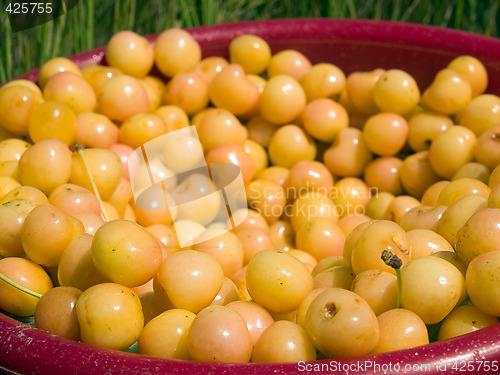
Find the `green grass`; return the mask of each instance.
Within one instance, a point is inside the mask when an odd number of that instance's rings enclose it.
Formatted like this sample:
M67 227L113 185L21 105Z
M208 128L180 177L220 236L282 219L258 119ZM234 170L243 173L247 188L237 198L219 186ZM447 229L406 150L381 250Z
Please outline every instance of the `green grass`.
M497 26L500 20L500 0L141 0L80 0L78 4L66 14L50 22L25 31L13 33L3 8L6 0L0 0L0 84L38 67L51 58L57 56L68 56L106 44L112 34L125 29L133 30L143 35L157 33L171 27L191 27L249 20L295 17L317 17L389 20L427 24L463 30L496 37L500 36Z

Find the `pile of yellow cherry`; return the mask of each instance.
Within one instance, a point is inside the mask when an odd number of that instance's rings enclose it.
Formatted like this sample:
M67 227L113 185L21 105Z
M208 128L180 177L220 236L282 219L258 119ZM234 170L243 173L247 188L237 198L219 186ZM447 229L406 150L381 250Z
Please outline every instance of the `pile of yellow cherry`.
M312 64L304 54L292 49L272 53L268 43L256 35L241 35L231 40L227 57L202 57L200 45L183 29L168 29L153 42L128 30L112 36L104 54L107 65L77 66L67 58L50 59L40 68L38 84L18 78L0 87L0 310L14 317L33 317L36 327L67 338L122 351L137 342L138 353L164 358L224 362L292 362L380 353L424 345L430 342L428 327L438 324L438 341L497 324L500 311L500 97L486 93L488 78L484 65L473 56L458 56L436 73L434 81L422 92L410 74L398 69L345 73L331 62ZM207 163L232 163L240 166L249 208L232 213L246 219L231 231L208 199L184 209L146 210L134 202L128 162L132 152L153 139L195 124ZM192 139L184 138L167 149L170 157L149 163L157 176L175 177L177 162L190 169ZM173 222L181 222L194 244L181 249ZM181 180L166 189L171 196L181 198L186 185Z

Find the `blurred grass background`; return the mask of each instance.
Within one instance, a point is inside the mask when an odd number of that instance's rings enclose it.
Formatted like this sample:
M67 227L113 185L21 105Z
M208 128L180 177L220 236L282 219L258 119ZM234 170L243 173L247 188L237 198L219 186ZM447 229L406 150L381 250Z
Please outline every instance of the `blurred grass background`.
M319 17L388 20L417 23L464 30L494 37L500 37L498 28L500 0L118 0L80 0L76 6L64 15L51 22L17 33L12 32L4 8L5 0L0 0L0 84L36 68L52 57L71 55L105 45L112 35L120 30L129 29L144 35L157 33L172 27L191 27L249 20L297 17Z

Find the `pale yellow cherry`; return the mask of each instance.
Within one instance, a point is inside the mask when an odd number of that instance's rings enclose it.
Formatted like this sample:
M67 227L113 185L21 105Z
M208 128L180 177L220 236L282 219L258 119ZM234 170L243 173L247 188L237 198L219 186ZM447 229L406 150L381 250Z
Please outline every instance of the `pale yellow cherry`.
M395 156L382 156L369 161L364 169L363 173L364 181L371 187L381 193L390 193L393 195L399 195L404 194L404 188L401 182L400 171L404 161Z
M297 249L290 249L286 251L288 254L293 256L295 257L305 264L311 271L312 273L312 270L317 263L317 261L312 255L305 251Z
M16 256L21 257L25 255L25 252L22 246L21 239L21 231L25 220L28 215L38 204L34 201L26 199L15 199L0 205L0 226L2 230L0 233L0 256L5 257L9 257Z
M229 44L229 59L231 63L241 64L247 74L261 74L267 67L271 58L271 50L267 42L259 36L246 34L235 37Z
M389 272L395 274L395 270L384 263L381 257L382 251L387 250L396 253L398 257L402 260L404 266L411 258L411 247L406 232L397 223L387 220L379 220L367 225L352 248L351 261L353 271L357 274L365 270L376 269Z
M150 355L158 358L177 359L191 359L188 348L188 332L196 315L190 311L182 309L171 309L162 313L147 323L141 333L138 340L138 350L140 354Z
M106 200L111 196L120 182L123 174L123 169L121 161L117 154L108 149L94 148L88 148L82 151L94 181L96 187L102 199ZM93 192L93 187L84 161L79 151L72 154L71 171L71 175L69 182L86 188Z
M251 139L248 139L243 142L242 146L244 147L244 151L249 155L252 160L253 164L255 168L254 176L256 176L261 172L267 168L269 162L267 153L263 146L256 142Z
M227 304L226 306L240 314L246 324L254 346L267 328L274 323L274 320L268 311L258 304L252 301L237 301Z
M90 85L94 91L97 96L101 93L102 88L107 81L114 76L123 75L123 74L119 69L112 67L108 66L88 64L82 67L81 72L83 77Z
M405 118L395 113L387 112L372 115L366 122L363 128L363 137L368 148L375 154L383 156L392 156L397 154L402 149L406 142L409 130L408 124ZM391 137L387 137L387 134L391 134Z
M377 318L379 324L380 336L378 343L371 353L380 353L401 350L428 344L429 338L427 327L422 319L415 313L406 309L392 309L380 314Z
M438 221L437 232L446 239L453 246L455 246L457 232L461 229L466 222L473 214L481 209L486 208L488 204L488 201L486 197L480 195L470 194L459 199L444 211L440 220Z
M48 198L43 192L36 188L31 186L25 185L17 186L12 188L0 198L0 204L3 204L7 202L11 201L15 199L26 199L31 200L37 203L38 205L43 204L48 204L49 202Z
M78 288L58 286L51 289L41 297L37 304L34 315L36 327L59 337L63 337L76 341L80 341L80 329L76 311L76 304L78 299L82 292ZM57 319L53 318L57 315Z
M36 143L46 139L58 139L68 146L72 145L75 140L76 134L76 116L67 104L55 101L47 101L35 107L31 113L29 118L28 133L33 142Z
M60 285L74 287L83 291L94 285L106 282L110 280L104 276L96 269L91 250L93 235L86 233L77 237L67 245L63 252L59 261L57 272L57 278Z
M224 280L222 286L214 299L210 305L220 305L224 306L237 301L241 301L241 297L239 293L238 289L235 283L228 277L224 277Z
M39 86L34 82L29 80L23 79L15 79L3 84L3 85L0 89L0 90L13 86L23 86L28 88L35 92L41 96L43 95L41 90Z
M278 75L287 75L294 78L299 82L302 78L308 72L312 65L307 57L299 51L291 49L286 49L272 55L267 67L267 75L271 78Z
M308 136L300 126L289 124L281 127L273 134L269 142L268 151L271 163L288 168L290 168L297 163L304 160L314 160L317 153L317 149L313 139Z
M466 107L456 114L456 121L457 123L466 127L473 131L476 135L478 137L490 128L497 124L500 120L500 98L498 95L488 94L482 94L471 100Z
M190 126L190 121L188 116L186 112L181 107L174 105L164 105L157 108L153 113L161 117L166 127L168 132L181 129Z
M452 119L448 116L429 111L415 113L409 120L408 144L416 152L428 149L430 145L437 135L454 125Z
M341 130L348 127L349 123L348 114L344 107L333 100L326 98L319 98L308 103L301 115L301 119L305 130L314 138L324 142L332 142Z
M490 188L493 188L500 183L500 166L498 166L494 168L491 174L489 179L488 184Z
M480 330L481 329L498 324L498 318L483 312L474 305L463 305L455 308L443 321L438 334L438 340L445 340Z
M404 71L399 69L390 69L382 74L375 85L373 92L373 98L378 107L383 111L388 112L394 112L400 114L406 114L412 111L417 105L420 100L420 91L416 81L411 75Z
M163 103L181 107L188 115L193 115L206 108L209 102L209 85L202 76L193 71L187 72L177 72L166 85L161 97Z
M56 74L60 72L68 71L80 75L82 75L81 71L75 63L71 60L67 58L61 57L57 57L49 60L44 63L40 69L38 82L39 86L43 89L49 78Z
M240 115L248 113L256 109L258 105L260 94L259 87L248 79L242 66L238 64L230 64L222 68L221 72L215 76L210 84L208 92L209 92L210 101L217 107L224 108L230 111L236 115Z
M149 104L148 109L149 112L154 112L160 105L162 100L161 95L165 88L165 85L162 79L151 75L148 75L140 80L140 82L146 90L147 95Z
M499 301L500 289L500 283L496 276L500 265L500 250L495 250L478 256L472 260L467 269L465 280L467 293L473 304L486 314L495 316L499 316L500 312L500 305Z
M446 130L437 136L432 143L429 149L429 161L436 174L445 179L449 179L465 164L473 160L474 147L478 139L473 132L464 126L456 125Z
M306 97L303 89L298 81L289 75L279 74L270 78L263 91L260 98L259 109L263 118L272 123L279 124L285 124L290 122L299 116L305 107L306 103Z
M251 358L253 342L244 320L239 313L225 306L209 306L198 313L193 322L189 331L188 338L188 347L189 353L194 360L202 362L221 362L244 363L248 362Z
M277 128L276 125L264 119L261 115L258 114L253 116L246 122L246 126L248 133L249 138L253 140L258 143L264 147L268 146L271 138Z
M308 101L324 97L331 97L340 94L345 88L346 77L343 71L335 65L328 63L319 63L313 65L303 76L300 82L305 92Z
M311 290L302 301L297 310L296 321L296 323L300 325L300 326L304 326L305 321L306 317L307 311L312 301L322 292L328 288L316 288L312 290Z
M255 255L247 266L246 277L246 282L248 291L253 300L269 310L279 313L283 313L292 311L298 308L302 300L313 288L313 278L306 266L298 259L282 251L270 249L261 251Z
M363 298L370 306L377 316L384 312L397 307L397 295L398 291L396 275L384 271L376 270L366 270L357 274L352 283L351 290Z
M284 188L270 181L262 180L253 180L247 187L247 200L250 208L256 211L265 218L268 224L271 224L280 218L285 213L286 199Z
M411 260L421 256L431 255L433 253L441 251L447 251L454 252L454 248L450 244L445 238L433 231L429 229L413 229L406 232L410 243L411 249Z
M141 78L147 75L153 66L154 62L154 51L152 45L146 38L128 30L123 30L113 35L106 46L106 60L108 64L121 70L124 74L128 74L138 78Z
M339 130L331 147L324 152L323 157L323 161L326 167L335 175L340 177L355 176L361 176L369 162L373 159L373 154L366 145L362 135L362 131L354 127L349 127Z
M395 197L393 193L382 191L374 194L366 206L366 215L374 220L379 220L384 218L387 214L390 204Z
M336 205L330 197L322 192L318 191L308 191L297 198L294 202L290 210L286 211L287 216L290 216L290 220L294 230L297 232L304 224L314 219L326 219L331 221L337 223L339 219L339 214Z
M350 290L354 279L355 275L351 269L345 266L335 266L320 272L314 276L314 288L340 288Z
M338 225L344 233L346 236L355 228L359 225L365 222L372 220L370 217L365 214L361 214L354 213L343 216L339 220Z
M5 131L7 137L20 136L24 136L28 135L29 121L32 111L44 101L44 97L26 86L14 85L0 90L0 126L3 134Z
M237 235L241 242L241 246L243 247L244 255L244 264L247 264L253 257L257 253L263 250L268 249L274 248L277 246L271 239L270 233L264 229L256 227L249 227L249 228L238 230Z
M53 75L47 82L44 88L44 99L47 101L54 101L66 104L76 115L85 112L92 111L95 109L97 102L96 96L90 84L80 75L72 72L64 71Z
M451 181L441 192L438 197L438 204L443 205L450 206L461 198L462 198L468 195L479 195L487 198L492 190L484 183L479 180L471 178L461 178L456 180Z
M484 208L476 212L467 220L463 226L457 233L455 239L455 250L460 259L467 265L476 257L481 254L500 249L500 243L498 233L500 229L500 208Z
M161 33L156 40L155 47L155 61L156 65L161 72L168 77L172 77L177 73L181 71L188 71L194 68L201 60L201 49L197 41L192 37L190 33L184 30L176 28L171 28Z
M407 212L413 208L418 207L421 205L418 199L410 195L399 195L393 199L390 203L386 212L384 219L393 221L399 224L402 218Z
M412 208L404 214L401 218L400 223L401 227L407 231L414 229L429 229L433 231L437 232L438 224L448 207L443 205L432 207L434 206L423 206L421 205L416 207Z
M125 220L112 220L101 226L96 232L92 241L92 255L95 264L100 273L114 282L131 287L135 287L143 284L152 279L159 270L163 257L159 242L147 231L142 227L135 223Z
M24 152L31 147L30 143L20 139L16 138L7 138L7 139L0 141L0 162L2 162L10 160L14 160L18 161Z
M346 81L346 89L347 95L354 108L358 111L364 114L371 115L380 111L374 100L373 94L376 83L385 71L384 69L377 69L367 72L354 72L348 75Z
M401 300L403 308L408 309L418 314L426 324L433 324L438 322L445 318L455 307L465 293L465 284L463 275L455 266L443 259L432 256L424 256L413 259L401 268L402 286Z
M141 82L136 78L126 75L117 75L109 79L103 86L97 98L98 102L99 111L112 120L122 122L137 114L147 112L149 108L149 99L146 90Z
M252 362L261 363L277 363L307 361L314 361L316 358L316 349L307 334L303 327L293 322L285 320L281 320L275 322L268 327L254 346L252 357Z
M318 218L307 222L296 231L295 241L298 248L307 252L313 256L318 261L326 257L342 255L343 250L346 237L340 226L331 220Z
M204 58L198 63L194 69L195 72L202 77L209 83L213 80L213 79L222 69L225 66L229 63L227 59L219 56L211 56Z
M486 90L488 83L488 73L485 67L481 61L475 57L468 55L463 55L455 58L449 63L447 67L456 71L464 76L469 82L471 86L472 92L472 97L476 97L477 95L481 94Z
M463 165L455 174L452 178L452 181L462 178L472 178L480 181L484 183L488 184L490 175L490 169L485 165L481 163L475 162L470 162ZM498 163L495 162L491 167L495 167ZM493 153L491 155L494 159L494 155ZM476 150L478 149L476 146Z
M248 131L241 123L237 117L226 109L218 108L209 108L197 126L197 130L199 139L203 145L205 153L216 147L225 143L235 143L242 144L248 137Z
M330 196L336 205L339 215L343 216L356 213L357 214L364 214L367 205L371 198L371 191L369 187L362 179L355 177L344 177L335 183Z
M163 262L158 272L158 278L173 305L178 308L182 308L197 313L210 304L214 299L222 286L224 279L224 273L222 267L214 257L208 254L194 250L184 250L169 255Z
M366 228L371 225L375 222L375 220L372 220L362 223L352 230L350 234L346 238L345 244L344 245L342 257L343 257L343 265L350 267L352 266L352 253L355 246Z
M77 313L80 324L81 339L83 343L111 349L122 350L127 348L135 342L139 337L144 325L144 316L141 303L139 297L130 289L122 285L113 283L101 283L86 290L81 294L77 302Z
M264 216L261 215L258 211L250 209L243 208L239 209L232 213L232 219L234 223L239 223L233 228L233 232L238 233L239 231L251 228L259 228L263 230L267 233L269 230L269 226Z
M317 263L311 272L312 272L313 277L317 275L319 273L330 268L337 266L344 266L345 264L344 260L342 256L328 256L318 261Z
M446 114L454 114L465 108L472 98L472 90L469 81L462 75L454 70L445 68L439 71L436 75L434 80L428 88L422 93L422 100L426 106L439 113Z
M30 260L19 257L7 257L0 259L0 273L7 278L27 289L39 295L43 295L54 287L49 275L43 267ZM18 317L28 317L34 314L39 298L18 289L1 280L0 283L0 308L5 311Z
M271 224L269 228L269 233L270 239L274 246L278 249L285 251L295 248L295 232L290 222L283 220L278 220Z
M433 170L429 162L428 151L424 150L408 156L404 160L399 173L400 179L403 186L407 193L417 198L421 198L428 187L442 179Z
M210 228L199 236L197 240L198 243L193 246L193 249L210 255L217 259L223 270L226 277L230 276L242 268L244 263L245 254L243 245L238 235L232 232L228 232L226 228L212 230L212 234L210 234L211 230ZM213 236L218 233L221 233L219 235Z
M314 298L310 305L306 315L304 326L316 348L326 356L338 358L365 355L372 351L375 347L379 339L379 326L376 316L368 304L356 294L348 290L337 288L329 288ZM337 338L332 341L332 337Z
M64 212L49 204L43 204L37 206L31 210L24 222L20 235L23 248L27 256L34 262L47 267L56 267L66 247L75 238L85 233L83 224L73 217L64 213Z
M434 256L445 260L449 262L457 268L462 274L465 277L467 267L455 252L445 251L437 251L439 252L432 253L431 256ZM467 296L468 295L464 294L459 304L465 302Z
M447 180L441 180L431 185L424 193L421 199L421 201L422 205L429 206L434 206L438 205L437 201L439 195L444 188L446 186L451 182Z
M159 137L167 133L167 128L162 119L157 115L149 113L140 113L130 117L121 124L118 134L118 139L119 143L125 144L135 149L141 146L147 142Z

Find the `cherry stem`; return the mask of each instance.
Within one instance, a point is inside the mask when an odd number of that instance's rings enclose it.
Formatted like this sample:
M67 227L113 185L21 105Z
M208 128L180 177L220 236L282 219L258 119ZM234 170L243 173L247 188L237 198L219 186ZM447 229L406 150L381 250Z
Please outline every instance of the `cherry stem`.
M87 162L84 152L85 147L80 143L75 141L74 146L75 150L76 150L82 159L83 162L87 173L89 177L94 193L98 199L101 209L103 215L106 222L109 221L108 217L105 210L99 193L93 177Z
M17 289L25 293L37 298L41 298L43 296L40 294L32 291L13 281L7 277L0 273L0 279L4 281L8 284Z
M382 253L381 257L384 262L391 267L396 270L397 282L397 308L402 308L402 275L401 271L402 261L396 254L391 252L385 249Z

